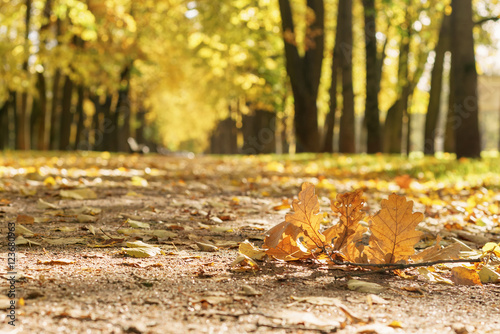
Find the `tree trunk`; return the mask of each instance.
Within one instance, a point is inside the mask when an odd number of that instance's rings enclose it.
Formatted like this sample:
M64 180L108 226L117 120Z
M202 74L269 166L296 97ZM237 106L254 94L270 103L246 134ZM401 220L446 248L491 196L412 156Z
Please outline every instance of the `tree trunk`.
M36 82L37 95L33 104L31 119L32 139L32 147L33 147L39 150L47 150L49 137L48 130L49 123L47 118L48 114L47 109L47 96L46 81L44 72L37 72L37 84ZM52 0L47 0L44 7L42 24L39 30L39 52L41 59L46 49L47 32L49 29L51 24Z
M398 81L398 85L403 85L396 101L389 109L387 112L384 129L384 150L386 153L397 154L401 153L402 139L402 128L404 112L407 105L407 100L408 96L404 93L407 89L408 84L407 73L409 44L405 42L401 42L403 43L400 49L399 65L400 69L399 72L403 74Z
M325 129L323 147L322 152L333 153L334 151L334 135L336 119L337 103L337 94L338 78L340 74L341 74L339 70L340 66L340 59L341 55L340 53L341 35L341 31L339 28L339 22L337 19L337 25L334 49L333 48L331 83L330 82L329 94L330 98L329 105L329 111L326 117L325 122Z
M85 97L85 91L83 85L80 84L78 87L78 98L76 106L76 114L78 118L74 147L74 150L88 150L90 149L88 141L88 135L87 138L82 138L84 132L85 114L83 106Z
M147 110L141 105L138 110L137 113L136 122L138 125L135 130L135 137L136 141L140 144L145 144L146 142L144 132L144 130L146 126L146 118Z
M355 153L355 126L354 103L354 97L352 79L352 51L353 47L352 42L352 0L339 1L339 17L338 22L341 23L340 27L342 35L342 43L340 47L341 54L340 61L342 72L342 86L343 104L342 113L340 121L339 138L339 153Z
M408 104L409 88L408 63L408 59L410 47L411 33L411 25L412 23L408 11L407 12L405 22L402 28L403 29L401 37L398 64L398 97L396 101L389 109L386 116L384 128L384 152L392 154L401 154L402 145L403 117Z
M8 137L5 135L8 135L9 131L7 130L9 129L8 112L10 104L10 100L8 99L6 100L5 100L1 108L0 109L0 129L2 129L2 133L0 136L0 150L1 150L5 149L8 145Z
M444 144L444 151L450 153L455 153L455 130L457 126L456 122L458 120L455 116L454 112L455 96L455 86L454 75L452 70L450 70L449 79L449 88L448 107L448 111L446 117L445 133ZM451 56L451 69L453 66L453 53Z
M435 49L435 58L431 76L431 84L429 102L425 122L424 147L424 154L429 155L434 155L435 151L435 139L437 132L437 125L440 112L443 74L445 53L450 50L451 46L450 34L451 26L451 16L445 15L442 20L438 42Z
M238 152L237 143L237 132L236 123L232 118L228 118L221 121L217 124L216 128L212 134L210 140L210 153L215 154L235 154Z
M47 114L47 105L46 86L46 82L45 77L43 73L37 73L37 96L33 104L31 119L32 137L32 147L38 150L48 150L48 138L47 129L48 125Z
M366 65L366 90L365 113L365 121L367 132L367 153L370 154L382 151L381 142L380 119L379 113L378 96L380 88L380 80L377 71L378 67L377 54L376 25L376 17L375 0L363 0L364 11L365 31Z
M57 69L54 74L52 88L52 99L51 103L50 124L50 136L49 140L51 149L55 150L59 147L59 143L60 137L58 132L60 129L60 99L59 99L61 71Z
M481 151L481 146L479 129L478 112L477 77L474 48L472 9L472 0L452 0L452 51L453 57L452 66L452 70L454 74L454 79L457 83L454 88L455 97L454 110L455 119L457 119L457 125L455 129L455 140L457 159L464 157L479 158Z
M28 93L25 91L21 93L21 101L18 112L18 119L17 124L18 128L17 137L17 149L22 150L28 150L30 147L30 135L27 111L28 105ZM26 50L29 50L29 36L30 28L31 12L32 0L26 0L25 33L25 46ZM27 56L22 66L23 71L28 75L28 65L29 51Z
M306 48L304 57L300 57L295 41L295 30L292 16L292 12L289 0L279 0L279 4L282 20L282 28L285 47L286 65L287 73L291 82L295 106L295 113L294 122L296 138L296 144L297 152L315 152L319 151L319 131L318 127L317 102L318 91L323 57L324 39L324 11L323 0L307 0L307 6L314 12L315 16L314 22L309 24L305 42Z
M69 75L66 75L64 84L63 89L61 117L60 121L59 142L59 150L69 150L70 146L71 128L73 120L72 101L73 83Z
M115 116L117 127L117 151L122 152L126 152L130 151L127 140L130 136L130 123L131 113L129 96L130 78L130 73L133 62L129 63L121 73L121 87L118 93L118 100L115 112Z
M274 113L264 110L256 109L252 115L243 115L242 126L243 139L244 141L242 149L242 154L265 154L274 153L276 145L275 139L276 123L276 116Z

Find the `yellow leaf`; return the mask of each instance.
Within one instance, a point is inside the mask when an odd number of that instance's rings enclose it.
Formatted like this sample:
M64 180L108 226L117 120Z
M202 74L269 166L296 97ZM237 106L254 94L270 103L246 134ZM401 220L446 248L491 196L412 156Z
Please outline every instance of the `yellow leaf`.
M82 188L78 189L66 190L61 190L59 194L61 197L66 198L81 200L86 199L96 199L97 195L92 189L88 188Z
M475 270L466 268L464 267L456 267L451 270L452 274L451 279L455 284L460 285L482 285L480 278L478 274Z
M137 176L133 176L131 179L131 182L133 186L139 186L144 187L148 186L148 181L145 179L141 177Z
M286 215L285 221L300 228L305 236L306 238L306 245L309 249L320 248L324 246L325 239L324 235L319 232L320 226L321 226L322 216L319 212L320 207L317 195L315 193L313 184L306 182L302 184L302 189L299 193L298 200L294 200L292 204L293 208L293 212Z
M368 251L369 257L371 263L395 263L401 261L407 261L409 257L415 253L414 246L420 239L422 233L415 230L415 227L422 221L424 217L422 213L412 213L413 201L406 201L406 197L391 194L388 200L382 200L381 206L382 208L378 213L371 217L369 223L372 234L370 238Z
M402 328L403 326L401 322L399 321L393 320L395 321L393 321L387 326L394 328Z
M487 242L482 248L483 253L495 253L499 258L500 256L500 243L498 244L497 244L493 242Z
M323 232L327 243L333 245L334 250L341 250L348 246L350 243L354 242L353 237L355 234L361 234L365 232L365 228L358 223L364 218L364 213L361 211L365 204L365 200L362 196L362 190L358 190L356 191L337 195L337 201L331 203L331 208L333 212L340 215L340 219L339 223L331 227Z
M259 248L255 246L247 240L239 244L239 253L247 256L252 259L258 260L262 260L263 258L266 254L264 250Z
M50 176L46 178L43 183L46 186L55 186L56 184L56 180L51 176Z

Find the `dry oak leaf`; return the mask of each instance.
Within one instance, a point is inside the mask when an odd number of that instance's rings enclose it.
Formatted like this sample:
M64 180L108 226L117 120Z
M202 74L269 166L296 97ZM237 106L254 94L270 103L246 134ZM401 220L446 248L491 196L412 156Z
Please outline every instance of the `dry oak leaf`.
M275 247L266 250L266 254L279 260L289 261L293 261L306 258L311 257L311 253L305 247L300 244L300 241L295 241L290 235L286 235Z
M434 246L427 248L421 252L415 255L412 255L411 257L413 261L418 263L421 262L427 262L444 260L455 259L459 259L461 247L460 243L455 243L441 249L440 242L443 239L438 235L436 239L436 243Z
M263 248L265 249L265 253L270 256L280 260L291 261L297 260L301 258L309 257L310 253L305 249L301 249L294 240L297 240L302 231L299 227L287 222L282 222L269 230L264 241Z
M292 202L293 212L286 215L285 220L286 222L298 227L301 229L305 237L305 245L310 250L323 247L325 243L325 236L319 232L320 226L323 216L319 213L320 207L318 197L315 193L315 189L313 184L306 182L302 183L302 189L299 193L298 200L296 199Z
M400 261L407 261L409 257L415 253L414 246L421 238L422 233L415 230L416 226L423 220L424 216L422 213L412 213L413 201L407 201L405 197L395 194L391 194L387 200L382 200L381 205L382 209L368 220L372 234L369 241L368 256L370 263L396 263Z
M338 194L336 202L332 201L331 208L333 212L340 215L340 219L339 223L327 229L323 233L328 244L333 244L334 250L342 250L354 241L353 236L362 234L367 230L359 223L363 218L365 213L361 211L365 203L362 190L359 190L342 194Z

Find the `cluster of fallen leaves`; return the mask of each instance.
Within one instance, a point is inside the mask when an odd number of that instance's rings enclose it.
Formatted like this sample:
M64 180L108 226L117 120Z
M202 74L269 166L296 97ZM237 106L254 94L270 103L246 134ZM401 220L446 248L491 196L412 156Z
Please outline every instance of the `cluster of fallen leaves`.
M500 281L500 267L497 262L500 257L500 244L487 243L480 252L474 252L463 243L456 242L444 248L439 245L442 238L438 237L435 245L420 252L415 251L415 246L421 239L423 233L415 229L424 218L422 213L413 211L413 201L408 201L405 197L393 193L381 202L381 210L367 219L368 223L362 221L366 214L363 210L366 202L361 189L337 195L336 201L331 201L331 210L340 219L331 227L321 230L324 216L320 211L320 204L313 184L304 182L297 198L292 203L292 211L286 215L285 221L269 230L264 241L263 249L259 249L249 243L243 244L240 248L240 255L233 264L242 263L254 268L258 266L253 260L260 260L266 255L279 260L288 261L311 259L337 265L360 266L369 269L387 268L391 269L421 267L418 272L432 281L443 283L473 285ZM451 281L437 274L435 268L429 269L423 267L441 263L449 265L452 273ZM407 277L402 271L395 270L400 276ZM464 250L469 251L466 258ZM471 259L475 254L479 258Z

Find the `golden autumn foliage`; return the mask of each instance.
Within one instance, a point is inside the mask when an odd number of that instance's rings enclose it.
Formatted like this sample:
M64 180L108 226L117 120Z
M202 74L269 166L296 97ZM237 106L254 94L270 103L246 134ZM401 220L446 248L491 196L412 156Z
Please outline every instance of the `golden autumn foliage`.
M277 225L268 231L264 244L264 249L269 256L282 260L294 260L315 257L320 253L326 253L332 261L334 253L335 258L357 263L378 264L406 263L415 253L414 245L421 239L421 232L414 230L423 219L423 213L412 213L413 201L407 201L405 197L393 194L381 203L381 210L369 218L369 229L361 224L364 215L363 208L366 202L361 189L355 191L337 195L336 201L332 201L331 206L332 211L341 218L337 223L324 231L320 231L322 218L319 201L313 184L305 182L302 186L297 199L292 202L293 211L286 215L285 221ZM368 244L363 242L363 235L369 231L371 233ZM439 250L436 245L433 255Z

